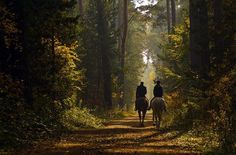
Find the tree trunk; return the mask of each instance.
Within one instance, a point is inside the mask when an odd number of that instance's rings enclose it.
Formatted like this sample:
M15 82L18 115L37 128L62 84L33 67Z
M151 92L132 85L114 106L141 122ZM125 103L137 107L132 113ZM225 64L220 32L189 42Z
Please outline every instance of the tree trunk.
M96 1L96 2L98 14L98 18L97 19L98 23L97 27L99 40L100 42L98 46L98 49L101 54L102 64L103 77L104 101L105 107L109 108L108 109L112 108L112 92L111 69L111 64L109 56L109 46L107 43L109 39L108 27L107 18L106 20L105 10L104 1L100 0Z
M79 12L80 16L83 16L83 0L78 0L78 4Z
M198 73L201 77L207 77L208 72L209 68L209 48L208 27L208 22L207 5L205 0L190 0L190 53L191 65L192 69Z
M222 0L215 0L213 1L214 13L214 20L215 30L214 35L215 33L214 40L215 44L214 53L215 57L216 55L216 59L217 69L219 73L222 69L221 66L220 68L223 59L224 53L224 35L222 34L223 24L222 18L223 18Z
M100 95L101 97L101 92L100 94L101 90L101 80L102 76L101 69L102 71L101 60L101 56L99 55L97 55L97 61L96 59L97 62L97 66L96 64L97 68L97 77L96 81L97 79L96 90L95 99L101 98Z
M24 51L23 58L24 63L23 61L24 70L23 73L24 87L23 94L24 92L24 97L25 101L27 104L28 105L32 106L33 104L33 99L32 84L30 73L30 69L29 56L26 50L27 49L22 50ZM23 43L23 47L24 49L24 44L26 43Z
M171 6L172 20L172 28L173 30L173 26L174 28L176 24L176 7L175 0L171 0Z
M119 0L118 5L119 5L118 8L118 18L117 27L117 31L119 31L118 46L119 60L121 63L121 55L122 51L121 53L122 45L122 38L123 32L122 34L123 26L123 12L124 14L123 9L123 0Z
M122 74L121 78L122 84L122 90L121 97L122 95L121 102L124 107L124 89L125 75L124 71L125 65L125 54L126 46L126 42L128 27L128 0L124 0L124 5L123 22L124 20L123 25L124 25L122 38L121 47L121 64Z
M167 29L169 35L171 30L170 25L170 0L166 0L167 14Z
M56 77L56 63L55 65L56 61L55 49L55 45L54 30L54 26L52 26L51 46L52 62L52 93L51 91L52 95L52 97L53 103L56 99L56 91L55 87Z
M125 59L126 41L128 25L128 1L126 0L120 0L119 2L119 6L118 23L118 29L120 33L119 39L118 42L119 57L120 63L120 67L121 69L119 77L119 82L120 86L119 93L119 106L120 108L124 108L124 72Z
M111 77L111 65L110 60L108 56L108 55L103 54L102 57L103 74L104 82L103 80L104 86L104 101L107 108L110 109L112 108L112 89L111 82L112 84Z
M24 95L24 99L27 105L28 105L32 106L33 104L32 79L31 67L30 60L30 54L32 50L32 49L29 48L29 44L26 43L29 43L29 28L28 24L24 23L29 20L25 18L29 17L27 15L28 13L25 8L29 7L27 6L26 5L28 1L24 2L20 1L17 1L17 6L19 6L18 14L19 20L19 28L20 28L22 32L19 38L21 40L23 51L22 49L23 59L22 57L23 62L22 67L23 65L23 75L24 87L23 91Z

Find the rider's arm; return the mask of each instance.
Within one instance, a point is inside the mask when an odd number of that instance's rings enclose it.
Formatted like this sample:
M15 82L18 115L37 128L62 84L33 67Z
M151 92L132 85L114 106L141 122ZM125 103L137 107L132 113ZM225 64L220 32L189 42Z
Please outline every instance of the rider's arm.
M138 96L138 92L139 94L138 89L138 88L137 86L136 93L136 99Z
M153 90L153 95L155 98L157 90L156 85Z
M163 96L163 88L161 86L160 89L161 96Z

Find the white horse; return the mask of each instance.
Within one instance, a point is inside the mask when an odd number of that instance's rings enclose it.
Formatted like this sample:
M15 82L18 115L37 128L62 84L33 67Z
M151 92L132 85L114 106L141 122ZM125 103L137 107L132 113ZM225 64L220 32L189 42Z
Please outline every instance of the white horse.
M162 119L162 114L164 110L166 113L166 107L165 100L161 97L156 97L154 98L153 98L150 104L150 108L152 108L153 114L153 124L157 125L156 126L156 128L160 128L161 123ZM157 119L158 117L158 121Z

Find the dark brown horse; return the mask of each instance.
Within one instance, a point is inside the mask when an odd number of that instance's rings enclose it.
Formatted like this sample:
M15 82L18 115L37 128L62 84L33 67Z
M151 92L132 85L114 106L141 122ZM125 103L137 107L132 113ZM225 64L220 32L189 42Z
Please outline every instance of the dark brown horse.
M142 126L144 126L144 121L145 117L148 107L149 103L147 98L145 97L141 97L137 99L136 100L136 107L138 111L139 116L140 126L144 127Z

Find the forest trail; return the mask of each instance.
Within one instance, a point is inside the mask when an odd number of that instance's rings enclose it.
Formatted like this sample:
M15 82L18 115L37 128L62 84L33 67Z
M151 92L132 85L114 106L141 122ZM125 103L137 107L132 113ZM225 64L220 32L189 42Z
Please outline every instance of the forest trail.
M155 129L152 123L151 114L148 114L145 123L145 127L138 127L138 119L137 115L133 115L120 119L116 119L106 124L104 128L100 129L82 129L63 136L58 140L49 141L45 142L33 149L27 151L25 150L23 154L67 154L90 155L108 155L112 154L143 155L166 154L201 154L197 149L191 146L194 142L189 139L187 140L188 142L181 140L181 136L186 132L174 129L165 129L159 130Z

